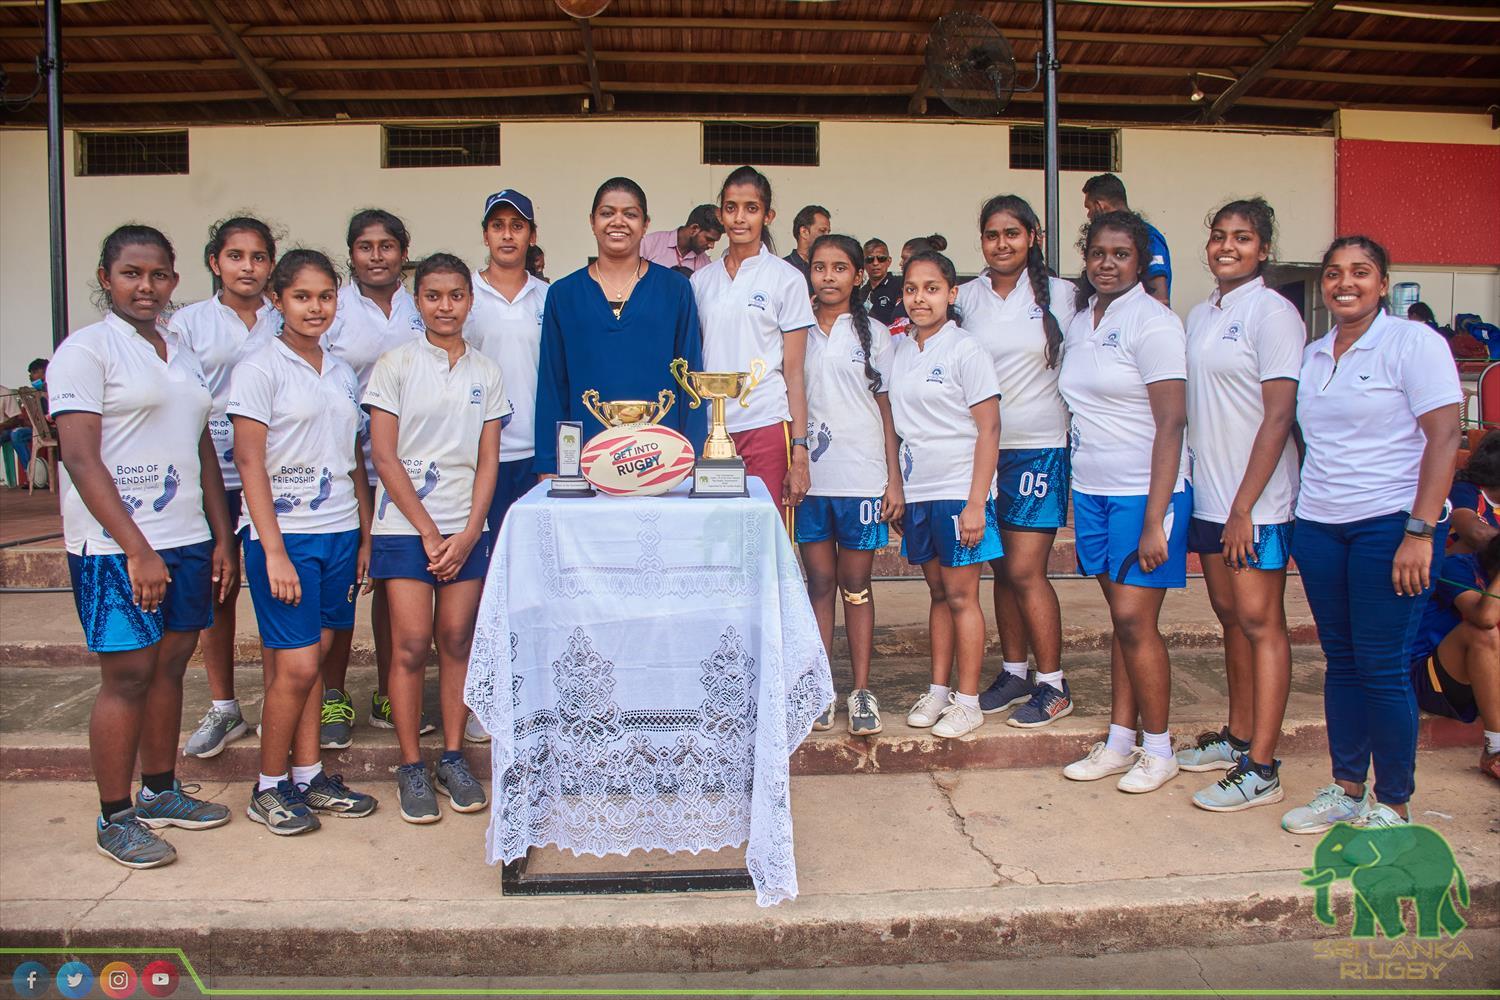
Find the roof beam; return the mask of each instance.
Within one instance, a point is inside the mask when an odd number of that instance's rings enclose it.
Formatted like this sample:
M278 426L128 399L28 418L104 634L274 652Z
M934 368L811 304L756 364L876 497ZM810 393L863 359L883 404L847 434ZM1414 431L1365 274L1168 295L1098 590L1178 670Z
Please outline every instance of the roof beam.
M601 88L599 70L592 35L591 18L573 18L581 37L586 64L591 98L589 109L590 114L603 113L606 109L605 96Z
M227 22L211 0L194 0L195 6L212 27L242 66L251 76L278 113L287 118L296 118L302 115L294 102L285 97L275 83L249 50L231 25Z
M1214 100L1211 106L1203 111L1202 121L1206 123L1220 122L1239 99L1286 55L1295 48L1302 38L1335 7L1337 0L1316 0L1297 19L1287 31L1234 83Z

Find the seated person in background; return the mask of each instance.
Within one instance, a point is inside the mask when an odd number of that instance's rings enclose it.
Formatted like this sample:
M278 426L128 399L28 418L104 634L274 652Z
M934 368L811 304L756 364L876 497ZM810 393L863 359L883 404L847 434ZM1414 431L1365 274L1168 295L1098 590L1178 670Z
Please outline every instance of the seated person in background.
M1452 332L1441 327L1437 324L1435 315L1430 307L1424 302L1418 301L1411 304L1408 308L1406 318L1413 321L1423 323L1446 336L1451 336Z
M1452 507L1452 522L1448 537L1448 554L1480 551L1500 533L1500 514L1495 506L1500 500L1500 431L1491 431L1485 435L1473 450L1466 466L1456 474L1449 496Z
M1479 765L1483 774L1500 781L1500 630L1500 538L1493 538L1476 554L1466 553L1446 556L1412 648L1411 678L1418 706L1428 713L1453 718L1466 723L1483 718L1484 742Z
M23 410L5 421L3 432L16 453L18 469L27 474L29 469L33 431L25 412ZM48 363L47 359L36 358L28 366L27 384L39 393L44 413L47 407L45 376Z
M545 253L539 245L534 244L528 248L526 257L525 268L530 274L544 282L548 281L544 275L545 263Z

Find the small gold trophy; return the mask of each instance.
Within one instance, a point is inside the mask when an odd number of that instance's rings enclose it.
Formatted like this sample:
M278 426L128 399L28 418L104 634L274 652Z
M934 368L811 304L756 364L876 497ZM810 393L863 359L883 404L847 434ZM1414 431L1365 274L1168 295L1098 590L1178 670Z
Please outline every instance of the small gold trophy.
M687 360L677 357L670 366L673 376L691 398L690 408L697 409L705 398L713 402L709 433L700 459L694 464L692 496L747 496L745 464L737 454L725 423L726 400L736 399L742 407L748 407L748 396L765 374L766 364L760 359L753 359L750 364L751 372L689 372Z
M640 400L600 401L598 390L588 389L582 395L583 404L605 428L638 424L658 424L675 403L675 394L669 389L660 390L657 401Z

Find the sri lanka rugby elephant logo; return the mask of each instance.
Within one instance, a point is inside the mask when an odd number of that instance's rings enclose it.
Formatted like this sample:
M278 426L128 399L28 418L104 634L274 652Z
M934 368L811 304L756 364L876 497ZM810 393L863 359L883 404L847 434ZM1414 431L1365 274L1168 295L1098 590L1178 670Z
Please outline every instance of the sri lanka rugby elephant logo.
M1316 889L1315 915L1322 924L1335 927L1337 921L1330 907L1330 885L1347 877L1354 889L1352 938L1374 938L1377 923L1386 938L1399 938L1406 933L1401 900L1413 899L1419 938L1439 938L1443 932L1452 938L1466 927L1466 921L1459 915L1449 891L1456 884L1458 902L1467 910L1470 900L1466 879L1443 835L1428 827L1413 825L1395 828L1363 829L1339 822L1318 842L1312 867L1303 870L1304 885Z

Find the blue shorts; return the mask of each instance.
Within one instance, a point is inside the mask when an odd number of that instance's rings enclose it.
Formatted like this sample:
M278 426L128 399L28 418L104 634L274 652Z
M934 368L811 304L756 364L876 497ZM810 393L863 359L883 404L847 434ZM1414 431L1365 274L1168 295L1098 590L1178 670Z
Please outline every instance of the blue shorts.
M1070 469L1069 450L1065 447L1032 449L1002 449L999 453L997 472L997 519L1002 528L1012 530L1054 531L1067 523Z
M870 551L882 548L888 543L889 536L888 525L880 520L882 498L863 499L843 497L807 496L796 509L795 528L795 541L799 543L813 543L835 540L840 548L853 550Z
M1253 568L1268 571L1284 570L1289 563L1294 521L1275 524L1254 526L1254 554L1248 563ZM1188 551L1202 555L1223 553L1222 535L1224 524L1193 517L1190 521L1188 533Z
M159 642L165 632L197 632L210 626L213 620L212 540L158 551L171 578L157 611L146 613L134 604L126 557L122 554L68 555L68 564L76 606L88 648L95 653L127 652L147 648Z
M903 515L903 552L911 565L922 565L936 557L942 566L953 568L988 562L1002 557L1003 551L992 498L985 505L986 528L980 542L974 546L963 546L958 542L957 519L967 502L960 500L919 501L907 504Z
M435 587L475 579L482 579L487 572L490 556L490 533L485 531L454 579L439 582L427 569L429 559L418 535L375 535L372 540L371 579L414 579Z
M271 649L297 649L318 645L322 630L347 631L354 627L360 531L353 529L334 533L295 533L283 535L283 542L302 589L301 602L294 606L275 598L270 591L264 547L258 539L247 538L244 544L245 575L252 599L263 644Z
M243 510L242 489L225 489L225 496L229 514L229 523L237 541L241 541L239 534Z
M1180 588L1186 586L1187 535L1192 506L1192 488L1186 484L1183 490L1172 495L1164 523L1168 544L1168 560L1149 574L1140 570L1137 551L1147 503L1147 496L1103 496L1073 491L1075 542L1079 573L1090 576L1108 575L1114 582L1154 588Z
M501 462L493 496L488 510L487 525L492 536L498 535L505 514L513 503L528 492L539 481L533 470L533 460L528 458L507 462Z
M1457 681L1449 674L1434 651L1430 656L1414 659L1409 669L1418 707L1427 713L1452 718L1464 723L1472 723L1480 716L1471 686Z

